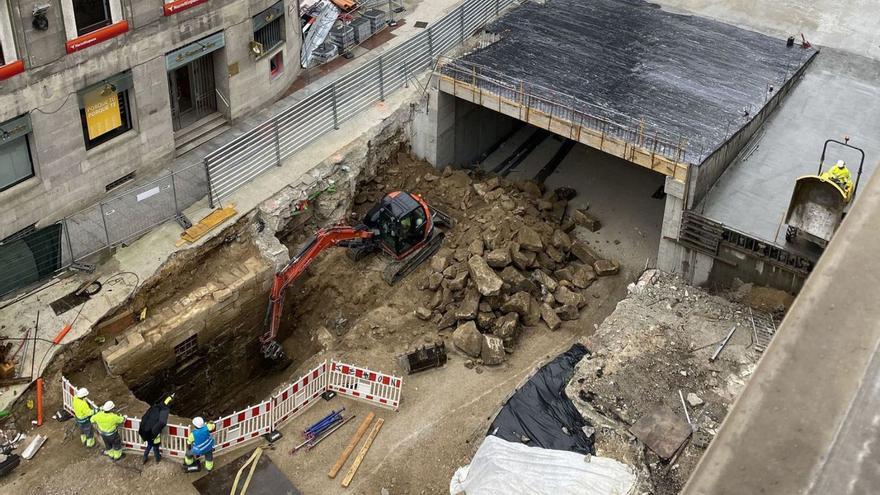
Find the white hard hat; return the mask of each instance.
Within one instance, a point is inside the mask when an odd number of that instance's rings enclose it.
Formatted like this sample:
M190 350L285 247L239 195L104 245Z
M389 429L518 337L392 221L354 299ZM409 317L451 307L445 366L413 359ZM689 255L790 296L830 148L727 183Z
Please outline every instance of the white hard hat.
M838 160L836 164L836 166L841 168L846 166L846 162L843 160Z
M195 427L198 428L202 428L205 424L205 420L201 417L195 417L192 422Z
M104 403L101 409L105 412L109 412L115 408L115 404L112 400L108 400L108 401Z
M88 396L89 392L87 388L83 387L84 388L79 388L76 392L76 397L79 398L84 398Z

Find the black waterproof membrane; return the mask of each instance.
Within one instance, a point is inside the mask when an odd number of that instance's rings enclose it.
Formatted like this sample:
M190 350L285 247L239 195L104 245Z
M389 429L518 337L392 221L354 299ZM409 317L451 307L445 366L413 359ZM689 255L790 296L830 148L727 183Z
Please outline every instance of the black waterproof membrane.
M667 141L687 143L686 162L700 163L757 114L773 94L816 54L816 50L787 45L786 41L700 17L671 13L643 0L547 0L542 4L527 1L486 28L501 37L500 41L462 57L465 64L477 64L479 73L492 74L512 88L524 88L526 93L564 104L579 111L652 135L656 133Z
M511 397L503 407L488 430L488 435L494 435L508 441L524 443L530 446L581 453L594 453L593 442L583 431L583 427L589 425L583 418L564 392L577 364L589 351L581 344L575 344L568 350L538 370L536 374Z

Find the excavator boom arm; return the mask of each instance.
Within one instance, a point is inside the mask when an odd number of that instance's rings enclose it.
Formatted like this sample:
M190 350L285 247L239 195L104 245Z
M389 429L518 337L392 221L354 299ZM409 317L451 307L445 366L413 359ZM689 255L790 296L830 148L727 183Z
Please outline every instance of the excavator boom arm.
M264 353L268 355L267 348L271 349L276 352L280 350L276 340L277 334L280 324L285 289L302 275L314 259L327 248L343 245L344 246L370 240L375 236L375 232L365 227L336 226L319 230L308 244L289 262L285 268L275 274L267 312L268 326L267 330L260 338Z

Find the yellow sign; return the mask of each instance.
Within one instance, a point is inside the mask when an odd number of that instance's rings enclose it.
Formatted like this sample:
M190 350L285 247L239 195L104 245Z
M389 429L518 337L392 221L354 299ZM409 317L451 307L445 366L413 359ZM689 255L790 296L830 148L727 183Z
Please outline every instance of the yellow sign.
M111 87L104 87L86 94L84 98L86 119L88 129L89 139L91 140L122 126L122 122L117 93Z

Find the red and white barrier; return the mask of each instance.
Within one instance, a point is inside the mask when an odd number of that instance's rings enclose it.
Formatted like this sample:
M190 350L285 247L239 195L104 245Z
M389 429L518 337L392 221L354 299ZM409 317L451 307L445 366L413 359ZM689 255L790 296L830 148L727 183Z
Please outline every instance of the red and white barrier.
M313 400L326 391L328 382L327 367L327 361L320 364L298 380L283 389L276 395L272 397L272 407L274 418L275 429L280 428L282 424L291 419L306 409L311 405Z
M177 425L168 425L161 435L161 454L176 458L183 458L186 450L186 440L190 430L186 427ZM143 452L146 448L146 442L140 438L138 431L141 419L125 416L125 423L118 429L125 450ZM73 414L72 402L76 392L77 388L62 376L62 395L63 407L68 413Z
M330 365L328 390L380 405L398 411L402 387L402 378L339 362L333 360Z
M272 431L274 427L270 399L259 404L234 413L215 421L216 429L214 436L216 444L215 452L235 447L244 442L257 438L261 435Z
M260 403L216 420L217 430L213 433L216 442L215 453L240 446L278 428L317 402L316 398L328 390L398 411L402 389L402 378L333 360L321 362L305 375L282 389L279 393ZM180 459L184 457L190 430L188 426L168 425L161 437L161 450L164 455ZM137 434L141 419L126 417L125 423L119 429L124 449L143 452L147 445ZM65 410L73 414L72 401L77 388L62 376L62 397Z

